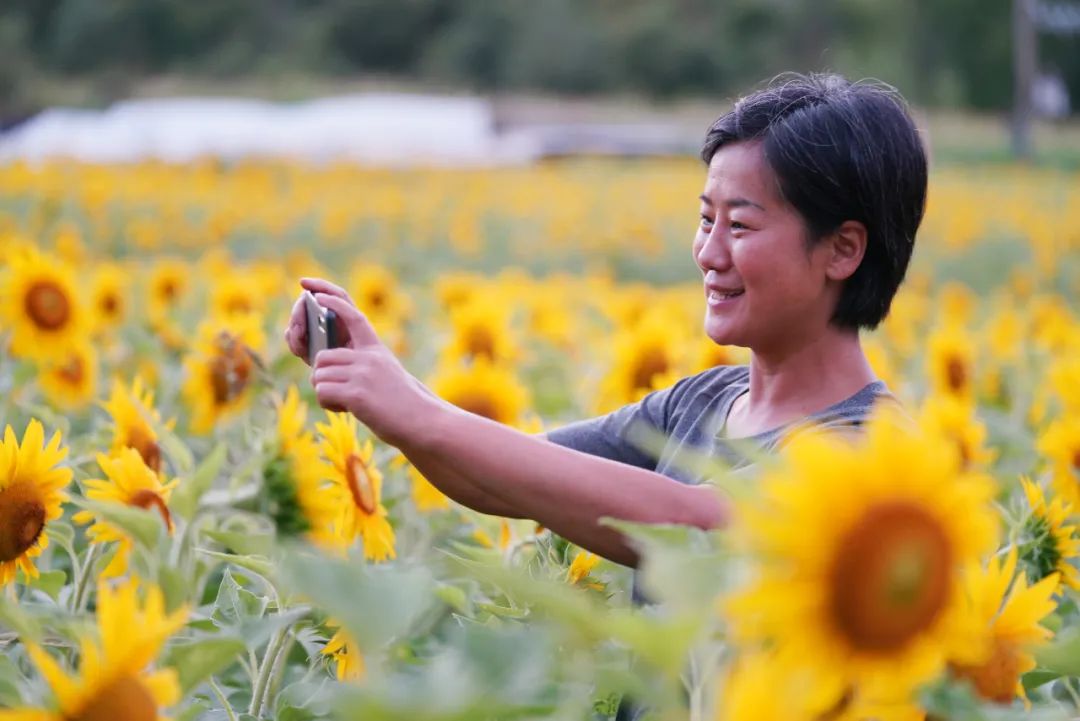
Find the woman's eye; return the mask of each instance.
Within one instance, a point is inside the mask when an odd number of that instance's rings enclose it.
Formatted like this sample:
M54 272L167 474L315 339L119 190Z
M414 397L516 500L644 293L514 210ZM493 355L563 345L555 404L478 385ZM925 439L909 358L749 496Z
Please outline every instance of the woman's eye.
M732 221L730 225L732 230L742 230L749 229L745 225L738 221Z
M702 215L701 218L701 226L711 226L714 221L706 216Z

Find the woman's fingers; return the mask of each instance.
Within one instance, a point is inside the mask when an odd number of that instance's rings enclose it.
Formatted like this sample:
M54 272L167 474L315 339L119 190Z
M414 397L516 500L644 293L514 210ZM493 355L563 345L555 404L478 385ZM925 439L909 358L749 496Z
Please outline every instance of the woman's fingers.
M320 383L331 382L346 382L350 379L349 366L345 365L320 365L315 368L311 375L311 383L314 386Z
M294 305L284 335L287 346L292 353L306 361L307 357L306 317L302 298L299 298Z
M303 288L317 294L322 293L329 295L336 296L352 304L349 294L341 287L329 281L319 278L305 277L300 279L300 283Z
M315 387L316 397L319 404L322 408L334 412L342 412L348 409L347 401L350 391L350 384L342 382L320 382Z
M316 299L320 304L336 313L339 321L343 323L351 340L351 344L354 348L382 344L367 318L349 301L339 296L317 292Z

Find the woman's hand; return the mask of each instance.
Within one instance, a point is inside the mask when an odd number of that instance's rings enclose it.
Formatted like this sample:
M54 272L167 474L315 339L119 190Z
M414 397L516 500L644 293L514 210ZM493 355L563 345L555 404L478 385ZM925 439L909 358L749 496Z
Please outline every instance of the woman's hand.
M311 380L320 406L332 411L349 411L384 441L399 447L410 442L424 428L423 421L443 405L416 379L408 373L397 358L380 340L365 316L356 308L342 290L342 295L316 292L315 296L320 305L334 311L337 315L344 346L320 351L315 357Z
M306 312L302 293L293 306L289 322L284 333L284 340L291 353L310 365L307 355L307 343ZM346 291L333 283L319 278L301 278L300 283L302 288L316 294L320 293L339 298L355 309L355 305ZM344 323L340 323L337 329L338 337L338 345L342 347L352 347L352 340L348 329Z

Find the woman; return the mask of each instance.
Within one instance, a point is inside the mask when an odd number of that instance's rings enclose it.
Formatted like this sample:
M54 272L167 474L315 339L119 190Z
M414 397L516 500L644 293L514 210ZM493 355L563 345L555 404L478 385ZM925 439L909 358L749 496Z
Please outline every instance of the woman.
M605 516L645 523L676 523L708 528L724 525L730 512L721 496L674 467L680 446L697 447L737 465L747 464L726 441L743 438L771 451L792 427L807 421L846 433L858 428L877 400L891 397L873 372L860 346L859 329L874 327L884 318L906 270L925 205L927 163L919 135L900 98L878 85L850 83L835 75L788 76L741 100L709 128L701 156L708 166L692 254L703 275L706 334L716 343L746 346L752 351L749 366L712 368L603 417L575 423L537 438L463 411L437 398L403 368L341 288L317 278L300 282L343 321L344 347L319 352L310 378L321 406L351 412L383 440L398 447L425 476L450 497L481 512L533 519L577 544L618 562L635 565L637 556L620 533L597 522ZM659 462L628 441L627 430L642 420L671 438ZM305 357L304 312L299 300L284 336L293 354Z

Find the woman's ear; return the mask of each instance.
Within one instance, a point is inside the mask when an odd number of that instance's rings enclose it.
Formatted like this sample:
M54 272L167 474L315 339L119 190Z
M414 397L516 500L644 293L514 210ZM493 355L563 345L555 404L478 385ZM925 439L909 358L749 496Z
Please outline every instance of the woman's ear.
M826 274L829 279L840 281L849 278L855 272L862 260L865 253L867 241L867 231L864 223L849 220L841 224L831 237L831 252L826 269Z

